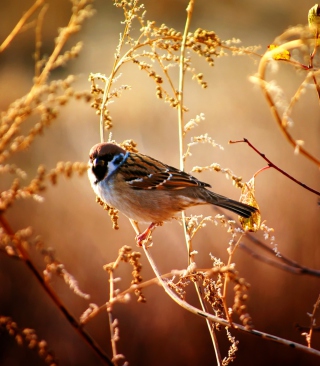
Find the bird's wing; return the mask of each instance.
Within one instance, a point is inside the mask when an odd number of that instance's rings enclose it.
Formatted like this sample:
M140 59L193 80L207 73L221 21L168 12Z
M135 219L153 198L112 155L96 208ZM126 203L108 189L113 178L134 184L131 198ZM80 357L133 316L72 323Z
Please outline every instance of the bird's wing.
M170 166L164 164L154 159L144 155L131 153L125 163L121 168L121 172L126 182L134 189L163 189L174 190L183 189L189 187L212 187L208 184L200 181L194 177L182 171Z

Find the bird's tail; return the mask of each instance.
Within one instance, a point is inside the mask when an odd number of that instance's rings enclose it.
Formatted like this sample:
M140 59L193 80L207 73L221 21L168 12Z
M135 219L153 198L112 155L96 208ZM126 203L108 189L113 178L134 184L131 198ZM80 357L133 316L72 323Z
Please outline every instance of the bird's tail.
M215 205L229 210L245 218L249 218L252 214L253 213L257 211L257 208L228 198L207 190L208 193L209 191L210 199L210 203L214 204Z

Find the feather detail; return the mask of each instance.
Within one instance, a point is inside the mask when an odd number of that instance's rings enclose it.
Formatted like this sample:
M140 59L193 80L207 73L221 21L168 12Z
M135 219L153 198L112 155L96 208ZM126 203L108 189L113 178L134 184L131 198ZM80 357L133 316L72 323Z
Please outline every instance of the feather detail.
M194 177L180 170L162 163L157 160L141 154L130 153L128 157L121 168L121 173L125 180L132 189L149 190L157 189L164 190L178 190L190 187L212 187L208 184L200 181Z
M206 202L210 203L217 206L227 209L245 218L247 218L251 216L251 214L257 210L255 207L251 206L248 205L238 201L233 200L213 192L206 190L206 194L208 195L208 199L206 199Z

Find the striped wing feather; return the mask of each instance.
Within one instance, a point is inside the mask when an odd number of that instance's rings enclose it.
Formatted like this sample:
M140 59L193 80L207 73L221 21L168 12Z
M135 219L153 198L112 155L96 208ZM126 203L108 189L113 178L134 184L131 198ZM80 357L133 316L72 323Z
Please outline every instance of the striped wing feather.
M122 167L122 174L129 185L134 189L160 189L177 190L189 187L212 187L208 184L200 181L194 177L173 167L164 164L152 158L140 154L138 155L131 153L125 164ZM132 169L133 163L136 169Z

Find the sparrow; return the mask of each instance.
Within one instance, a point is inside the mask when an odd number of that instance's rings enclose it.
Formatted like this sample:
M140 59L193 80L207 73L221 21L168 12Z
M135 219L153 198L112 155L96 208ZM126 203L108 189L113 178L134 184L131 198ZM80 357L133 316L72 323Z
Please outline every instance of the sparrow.
M168 165L146 155L127 151L113 143L99 143L92 147L89 154L89 165L88 174L91 185L96 195L107 204L117 209L130 219L137 222L151 223L147 229L136 237L139 246L148 237L154 227L172 218L179 212L196 205L212 204L229 210L245 218L249 218L257 209L249 205L225 197L207 189L212 187L207 183L202 182L190 174Z

